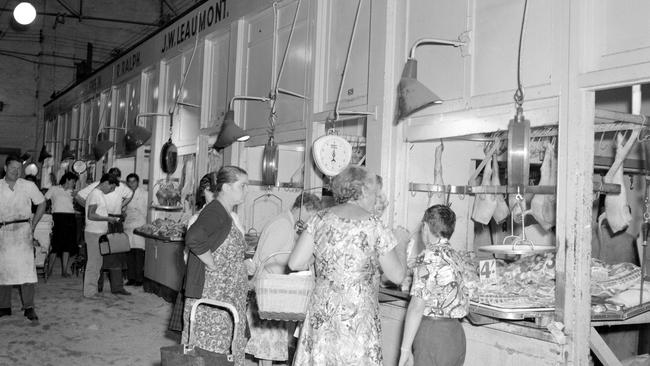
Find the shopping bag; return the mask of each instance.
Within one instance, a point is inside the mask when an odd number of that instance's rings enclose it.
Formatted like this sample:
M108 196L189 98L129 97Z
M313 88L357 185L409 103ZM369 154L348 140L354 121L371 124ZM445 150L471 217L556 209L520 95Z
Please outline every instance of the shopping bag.
M113 233L107 234L100 236L99 241L99 251L101 255L106 255L113 254L122 253L130 251L130 244L129 239L127 234L122 232L120 233Z
M184 344L164 347L161 348L161 366L213 366L235 365L233 355L238 333L239 321L239 316L237 311L233 305L220 301L203 298L197 300L193 305L191 309L189 328L188 330L189 336L188 344ZM232 314L234 327L233 330L233 338L229 354L219 354L202 349L198 347L192 346L192 329L196 319L196 308L202 304L206 304L226 309Z

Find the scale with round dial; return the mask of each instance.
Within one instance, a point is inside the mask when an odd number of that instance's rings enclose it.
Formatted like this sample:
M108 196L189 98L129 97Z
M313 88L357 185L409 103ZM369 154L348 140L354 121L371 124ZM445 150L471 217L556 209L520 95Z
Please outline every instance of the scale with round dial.
M352 157L352 145L344 138L332 133L320 137L313 142L313 155L315 163L318 169L326 175L331 177L337 175L349 165Z

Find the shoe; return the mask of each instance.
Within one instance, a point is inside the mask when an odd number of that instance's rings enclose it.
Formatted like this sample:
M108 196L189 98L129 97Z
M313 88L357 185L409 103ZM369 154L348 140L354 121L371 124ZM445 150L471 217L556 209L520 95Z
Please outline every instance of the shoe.
M129 280L124 284L127 286L137 286L137 281L133 280Z
M39 319L35 312L33 308L29 308L24 310L24 316L28 318L31 321L36 321Z
M10 316L12 313L11 308L0 308L0 317L5 316Z
M124 289L122 289L117 291L112 291L113 294L126 295L130 295L132 294Z

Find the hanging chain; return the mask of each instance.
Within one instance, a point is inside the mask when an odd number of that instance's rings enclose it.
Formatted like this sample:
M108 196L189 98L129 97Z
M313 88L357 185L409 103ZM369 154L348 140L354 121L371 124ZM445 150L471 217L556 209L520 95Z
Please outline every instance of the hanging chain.
M520 33L519 42L517 61L517 83L518 87L513 97L516 104L517 108L521 108L523 104L524 98L524 93L520 75L521 63L521 54L523 42L523 34L524 32L528 1L526 0L524 2L524 10L522 18Z

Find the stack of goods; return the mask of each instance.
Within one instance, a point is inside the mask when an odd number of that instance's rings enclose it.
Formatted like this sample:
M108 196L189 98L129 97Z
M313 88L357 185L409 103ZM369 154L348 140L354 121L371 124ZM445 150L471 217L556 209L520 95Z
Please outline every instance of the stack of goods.
M165 180L160 180L157 184L159 187L156 195L159 205L167 207L175 207L181 205L181 191L178 183L176 182Z
M498 283L493 284L485 283L480 283L474 298L476 302L507 308L555 307L555 253L550 253L522 257L516 261L507 263L501 259L497 260L497 274L499 278ZM617 310L639 304L639 288L641 273L639 267L631 263L623 263L610 265L596 259L591 260L591 295L597 305L592 306L595 312L601 312L607 310ZM625 302L629 298L635 298L635 302Z
M186 229L186 225L183 223L175 221L168 219L155 219L152 223L142 226L136 230L144 234L159 237L162 239L171 240L175 241L183 239Z
M508 263L501 259L497 260L497 274L499 278L498 283L480 283L474 300L481 303L507 308L554 307L555 275L555 253L548 253L523 257L516 261Z

